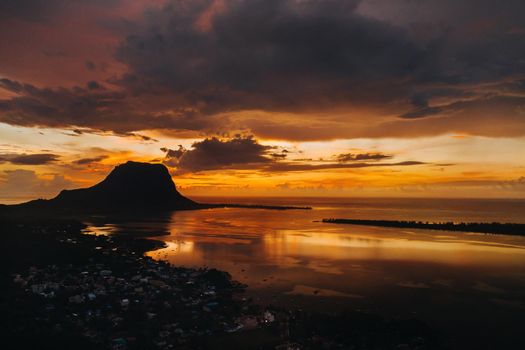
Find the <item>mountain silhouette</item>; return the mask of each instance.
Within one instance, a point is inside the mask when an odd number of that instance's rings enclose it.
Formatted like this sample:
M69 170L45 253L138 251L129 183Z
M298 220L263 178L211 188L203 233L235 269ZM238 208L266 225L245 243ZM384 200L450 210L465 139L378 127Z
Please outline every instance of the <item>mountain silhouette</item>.
M137 210L144 211L159 211L193 209L199 209L201 205L185 197L179 193L166 167L161 164L144 163L129 161L123 164L116 166L103 181L91 187L87 188L61 191L59 195L52 199L46 200L36 200L10 207L23 210L40 211L54 211L70 213L112 212L133 211Z
M124 164L116 166L104 180L94 186L87 188L61 191L59 195L49 200L40 199L14 205L6 205L0 204L0 219L43 219L70 217L75 218L93 214L104 216L116 214L117 216L128 215L137 215L157 213L162 215L174 210L208 209L215 208L242 208L280 210L297 209L311 209L311 207L279 206L251 204L216 203L212 204L198 203L187 198L179 193L166 167L161 164L155 164L129 161Z

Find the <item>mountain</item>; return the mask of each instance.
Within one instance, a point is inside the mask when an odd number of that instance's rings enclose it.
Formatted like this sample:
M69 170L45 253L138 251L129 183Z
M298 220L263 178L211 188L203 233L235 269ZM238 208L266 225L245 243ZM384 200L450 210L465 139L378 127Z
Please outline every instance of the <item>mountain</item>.
M195 202L181 195L177 190L167 168L163 165L128 161L127 163L116 166L102 182L88 188L61 191L59 195L49 200L40 199L16 205L0 205L0 219L22 219L26 220L55 219L66 217L79 217L87 215L96 215L107 216L107 214L123 216L158 213L163 215L172 210L183 210L221 208L241 208L279 210L300 209L311 209L311 207L303 207L224 203L206 204Z
M70 190L64 190L55 198L48 200L37 200L13 206L7 206L13 209L22 210L67 213L119 212L130 211L159 211L193 209L199 209L201 205L181 195L177 190L167 168L163 165L128 161L127 163L116 166L103 181L89 188Z

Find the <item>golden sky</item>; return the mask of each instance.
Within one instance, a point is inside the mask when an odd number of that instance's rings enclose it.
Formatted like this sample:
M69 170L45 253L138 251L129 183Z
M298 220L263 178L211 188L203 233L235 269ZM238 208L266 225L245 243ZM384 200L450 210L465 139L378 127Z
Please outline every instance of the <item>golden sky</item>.
M52 197L62 189L89 186L101 180L115 165L130 160L161 162L168 166L179 189L186 195L303 196L490 197L525 198L525 5L521 2L431 0L420 2L401 0L160 0L156 1L106 0L80 0L68 5L58 0L22 0L0 4L0 203Z

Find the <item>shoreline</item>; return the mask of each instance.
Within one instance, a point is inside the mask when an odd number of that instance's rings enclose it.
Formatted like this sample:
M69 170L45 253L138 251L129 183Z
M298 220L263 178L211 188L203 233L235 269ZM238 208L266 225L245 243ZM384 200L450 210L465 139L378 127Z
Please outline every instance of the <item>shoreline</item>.
M451 222L437 223L433 223L418 221L379 220L348 219L336 218L326 218L321 220L322 223L355 225L366 226L384 227L391 228L408 228L417 229L436 230L490 234L497 234L519 236L525 236L525 224L509 223L455 223Z
M297 349L317 348L322 344L329 344L328 349L369 344L385 348L401 344L412 344L421 349L434 349L438 341L434 332L423 323L416 320L394 320L360 312L333 314L317 314L294 309L259 305L243 295L245 287L232 279L228 273L219 270L182 268L144 256L144 252L163 247L164 243L152 239L81 234L83 226L77 222L33 222L0 223L9 233L2 236L4 247L20 248L7 255L6 273L0 283L6 297L0 308L4 317L1 325L8 340L20 349L33 348L38 344L51 344L63 347L75 345L78 349L109 348L120 345L128 349L148 348L167 349L174 347L211 349L232 348L239 344L246 349L271 349L292 344ZM352 326L353 331L347 332L348 325Z

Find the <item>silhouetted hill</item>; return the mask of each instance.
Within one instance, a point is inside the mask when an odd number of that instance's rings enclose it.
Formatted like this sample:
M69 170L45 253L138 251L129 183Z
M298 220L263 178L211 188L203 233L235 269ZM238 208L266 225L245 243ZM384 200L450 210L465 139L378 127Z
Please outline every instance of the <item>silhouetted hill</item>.
M96 214L123 214L140 215L146 212L154 212L158 213L164 211L229 207L241 208L279 210L294 209L312 209L308 207L277 206L263 205L219 204L205 204L195 202L181 195L177 190L167 168L163 165L128 161L127 163L119 165L101 182L89 188L61 191L57 197L47 200L40 199L17 205L0 205L0 218L7 219L13 218L30 220L44 217L49 218L80 216Z
M81 205L93 206L98 208L106 206L135 207L140 208L144 207L174 209L188 208L197 204L181 195L177 190L166 167L161 164L155 164L132 162L128 162L118 166L100 183L90 188L73 190L64 190L53 200L62 205L68 206Z
M196 209L201 208L199 204L181 195L177 190L167 169L164 165L128 161L127 163L119 165L101 182L89 188L70 190L64 190L55 198L48 200L37 200L13 206L7 206L10 211L29 211L33 214L38 214L37 211L50 212L69 213L116 212L140 210L145 211Z

